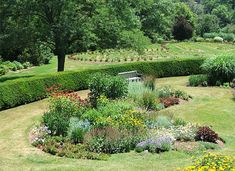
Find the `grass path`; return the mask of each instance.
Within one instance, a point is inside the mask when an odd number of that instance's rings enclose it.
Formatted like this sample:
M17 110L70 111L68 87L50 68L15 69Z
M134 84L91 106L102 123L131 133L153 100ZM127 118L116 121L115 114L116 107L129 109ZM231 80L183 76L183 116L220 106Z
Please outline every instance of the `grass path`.
M112 171L121 170L129 170L133 171L144 170L156 170L169 171L174 170L179 166L189 165L191 160L190 155L180 152L173 151L160 154L150 154L144 153L138 154L134 152L123 154L112 155L108 161L102 161L80 160L55 157L45 153L31 146L28 140L29 131L32 126L39 121L43 113L47 108L47 100L43 100L38 102L33 103L0 112L0 171L18 170L22 171L31 170L59 170L63 171L80 170L88 171L92 170L108 170ZM215 130L219 132L227 141L225 148L216 152L224 154L235 155L235 103L232 99L231 90L218 88L196 88L186 87L187 77L176 77L174 78L164 78L157 81L157 86L168 84L184 90L193 95L194 99L187 103L170 108L162 111L160 114L173 114L189 121L212 125ZM87 91L82 91L81 96L85 96Z

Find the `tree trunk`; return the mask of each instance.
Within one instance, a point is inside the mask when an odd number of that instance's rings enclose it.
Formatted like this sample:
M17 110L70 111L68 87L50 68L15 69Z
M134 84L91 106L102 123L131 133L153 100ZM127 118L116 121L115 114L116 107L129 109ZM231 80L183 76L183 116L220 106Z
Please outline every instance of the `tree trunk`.
M60 72L64 71L65 59L65 53L59 53L57 56L58 60L58 64L57 71Z

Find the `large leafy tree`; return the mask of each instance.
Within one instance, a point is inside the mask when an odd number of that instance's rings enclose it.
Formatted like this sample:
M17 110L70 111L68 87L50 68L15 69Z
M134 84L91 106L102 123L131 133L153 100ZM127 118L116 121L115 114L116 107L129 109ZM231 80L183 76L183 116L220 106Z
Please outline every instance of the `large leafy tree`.
M86 1L74 0L64 1L66 0L24 0L22 8L26 12L24 16L28 16L34 24L35 28L35 32L37 32L39 36L40 40L45 42L52 47L54 53L58 59L58 71L64 71L65 57L71 43L79 39L79 37L84 30L89 30L89 27L87 23L92 23L88 21L92 14L86 11L86 8L82 8L86 5Z
M174 6L175 6L173 1L171 0L155 0L151 1L148 1L148 3L146 3L146 5L142 10L140 15L142 24L142 29L145 33L148 36L153 39L155 35L157 36L161 36L167 38L169 38L171 34L171 30L174 19L174 14L175 10Z

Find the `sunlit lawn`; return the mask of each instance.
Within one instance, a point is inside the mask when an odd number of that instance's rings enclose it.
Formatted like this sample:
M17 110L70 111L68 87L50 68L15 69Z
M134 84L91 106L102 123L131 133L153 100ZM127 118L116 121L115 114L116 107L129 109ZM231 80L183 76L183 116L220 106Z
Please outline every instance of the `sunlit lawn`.
M138 154L134 152L123 154L119 154L113 155L106 161L79 160L55 157L44 153L30 145L28 138L29 131L32 126L39 121L43 113L47 107L47 99L8 110L0 112L0 170L59 170L63 171L78 170L95 170L93 171L100 170L129 170L133 171L144 170L158 170L166 171L164 170L174 171L178 167L190 165L191 159L191 155L180 152L173 151L160 154L154 154L144 153ZM168 85L184 90L193 96L192 100L186 103L163 110L158 114L172 115L183 118L188 121L199 123L202 125L211 125L227 142L224 148L214 152L218 153L231 155L235 155L235 102L232 98L231 90L222 88L197 88L187 87L187 81L188 77L175 77L171 78L157 79L157 86ZM87 92L85 91L81 92L82 97L86 96Z

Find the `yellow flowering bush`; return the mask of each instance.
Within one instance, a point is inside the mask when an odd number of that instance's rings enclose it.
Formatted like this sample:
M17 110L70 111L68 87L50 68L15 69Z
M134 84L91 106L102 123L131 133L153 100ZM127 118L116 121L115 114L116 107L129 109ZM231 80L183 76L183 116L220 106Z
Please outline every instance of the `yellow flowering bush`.
M184 171L235 171L235 157L229 156L220 155L216 154L209 153L194 161L194 165L192 166L187 167L182 170Z

